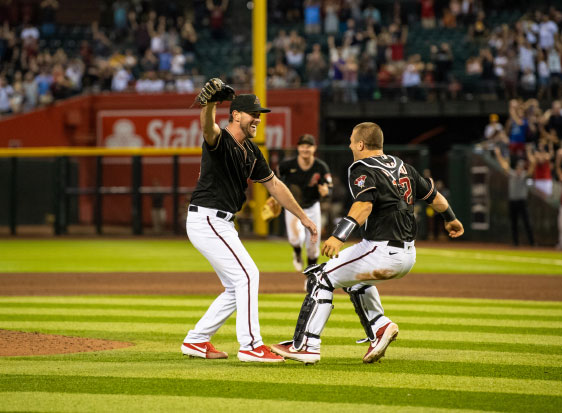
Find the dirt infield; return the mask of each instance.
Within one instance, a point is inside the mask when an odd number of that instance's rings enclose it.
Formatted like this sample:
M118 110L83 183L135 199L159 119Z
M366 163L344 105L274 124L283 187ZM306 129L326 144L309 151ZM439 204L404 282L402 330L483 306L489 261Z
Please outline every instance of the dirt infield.
M0 295L9 296L20 295L24 296L59 295L124 294L122 295L147 294L179 295L190 294L218 294L223 290L217 276L211 273L100 273L31 274L19 273L17 274L0 274ZM543 300L562 301L562 277L556 276L484 274L410 274L399 280L392 280L377 285L382 295L453 297L504 299ZM260 277L260 293L303 293L304 278L301 274L291 273L262 273Z
M96 339L64 336L56 335L5 330L0 329L0 356L15 356L44 355L95 351L108 350L128 347L134 345L133 343Z

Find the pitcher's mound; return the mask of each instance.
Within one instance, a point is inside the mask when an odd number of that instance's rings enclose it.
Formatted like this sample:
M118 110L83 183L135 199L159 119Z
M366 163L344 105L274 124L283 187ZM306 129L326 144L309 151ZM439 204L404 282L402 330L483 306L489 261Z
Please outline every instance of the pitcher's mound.
M135 344L125 342L97 339L45 334L34 332L33 333L7 330L0 329L0 356L16 356L47 355L69 353L88 352L117 349L131 346Z

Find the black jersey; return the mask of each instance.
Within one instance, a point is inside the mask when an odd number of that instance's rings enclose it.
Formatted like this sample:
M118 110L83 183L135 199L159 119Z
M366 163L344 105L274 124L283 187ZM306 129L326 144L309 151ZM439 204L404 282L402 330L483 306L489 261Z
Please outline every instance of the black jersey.
M367 220L361 229L363 238L376 241L392 240L405 241L413 241L418 233L414 213L414 202L419 199L431 203L436 195L433 180L424 178L411 165L405 164L397 157L383 155L361 159L355 162L349 167L348 174L350 191L355 201L373 202L373 209Z
M332 182L330 171L326 163L319 159L315 159L311 167L306 170L300 168L297 158L285 160L280 163L278 169L280 179L285 183L301 207L306 208L310 207L320 199L317 185L327 183L331 188Z
M240 210L246 199L245 192L248 186L248 179L262 183L273 179L274 175L263 155L256 144L247 138L241 145L226 129L222 129L214 148L209 145L204 140L199 180L195 190L192 195L191 203L198 206L211 208L234 213Z

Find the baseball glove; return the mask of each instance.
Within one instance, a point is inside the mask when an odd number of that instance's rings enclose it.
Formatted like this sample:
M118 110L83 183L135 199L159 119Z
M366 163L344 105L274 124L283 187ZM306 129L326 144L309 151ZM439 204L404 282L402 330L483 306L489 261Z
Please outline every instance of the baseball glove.
M261 212L261 216L263 220L267 221L274 218L278 217L281 213L282 209L281 205L272 197L269 197L262 208Z
M208 102L213 102L232 101L235 96L235 91L232 87L228 85L218 78L212 78L205 84L201 91L197 96L194 103L198 103L202 106L206 106Z

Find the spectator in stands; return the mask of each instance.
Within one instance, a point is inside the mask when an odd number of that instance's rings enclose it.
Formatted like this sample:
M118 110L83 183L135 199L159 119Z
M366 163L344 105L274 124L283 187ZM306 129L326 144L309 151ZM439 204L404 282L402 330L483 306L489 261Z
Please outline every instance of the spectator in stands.
M84 66L83 62L79 59L75 58L76 59L71 59L65 71L65 76L69 81L71 85L71 90L76 93L80 92L82 89L82 79L84 72Z
M198 37L196 32L191 21L187 19L183 24L180 31L180 35L181 47L185 56L186 62L190 67L194 64L196 57L196 50L195 46L197 42Z
M517 57L515 51L512 49L508 49L507 54L507 62L505 66L505 73L503 79L503 84L505 95L507 99L515 99L517 96L518 83L519 71L519 66Z
M534 165L531 159L527 167L525 159L517 159L514 170L510 167L509 162L502 154L500 150L496 146L495 150L496 158L502 167L508 175L508 190L509 210L512 234L512 241L515 246L519 245L519 239L518 228L519 216L522 219L527 236L529 245L534 245L534 240L533 233L530 222L527 204L528 190L526 180L533 175Z
M50 87L53 81L52 75L48 71L46 66L42 66L40 73L36 76L35 80L37 84L38 89L39 101L41 103L49 103L51 99Z
M228 6L228 0L207 0L206 2L207 8L209 12L211 33L214 39L221 39L225 37L224 21L224 17Z
M113 16L113 25L115 40L118 44L127 35L128 27L128 6L126 1L119 0L112 2Z
M321 0L304 0L304 17L305 33L310 34L319 34L321 31Z
M13 86L9 85L5 76L0 76L0 114L8 114L12 112L12 109L10 104L10 100L14 93Z
M470 26L469 31L469 35L473 40L477 41L481 40L488 35L488 30L486 26L485 19L486 17L484 11L479 11L475 23Z
M133 35L135 47L137 52L138 56L144 56L146 50L150 48L151 40L150 34L148 28L147 22L140 22L134 30Z
M122 66L117 68L116 67L112 80L111 90L117 92L121 92L127 90L130 82L134 79L130 71L127 67Z
M41 38L47 38L52 37L55 32L56 27L55 24L56 17L56 13L59 7L59 2L56 0L42 0L40 4L41 14Z
M488 142L488 148L491 149L494 147L498 137L504 130L503 126L499 121L499 116L494 113L489 115L489 124L485 127L484 134L485 142Z
M537 62L538 84L538 90L537 97L540 101L545 94L550 101L551 96L550 79L550 71L543 52L542 50L539 50L537 56Z
M480 51L480 57L482 66L481 83L481 93L488 98L496 98L496 79L494 71L494 59L490 50L487 48Z
M434 0L418 0L421 6L421 24L423 28L427 29L431 29L435 28L436 24L434 4Z
M527 120L524 116L524 111L523 104L516 99L512 99L509 103L509 118L504 129L507 131L509 139L509 148L511 159L525 159L525 150L526 138L529 131L529 125Z
M453 62L453 56L449 46L447 43L443 43L438 47L434 45L430 46L431 59L435 67L435 80L438 87L442 89L446 87L449 80L449 75L452 68Z
M374 59L366 53L363 53L359 61L358 76L358 83L360 86L357 91L359 100L363 101L368 100L373 100L375 97L375 93L378 92L377 87L377 80L376 65Z
M312 51L306 56L306 76L308 80L308 86L311 88L325 89L326 85L326 81L328 73L328 64L321 50L321 46L318 42L313 45Z
M560 48L561 50L561 42L556 42L554 47L553 47L547 51L547 64L550 74L550 94L554 95L558 98L562 98L562 70ZM552 93L553 89L556 90L555 94Z
M550 16L547 14L543 14L541 20L539 24L539 38L538 45L543 51L547 51L555 46L555 37L558 33L558 27L555 22L551 20Z
M524 73L528 70L531 73L535 73L535 61L536 51L526 39L520 37L519 56L519 67L521 72Z
M340 21L339 14L340 6L338 0L326 0L324 4L324 32L327 36L339 34L340 26Z
M544 196L549 197L552 195L553 189L553 183L551 170L552 166L551 162L554 153L552 143L547 143L544 139L540 139L536 152L529 148L527 152L527 159L535 165L533 176L535 186Z
M357 103L358 99L357 91L358 83L358 71L359 67L355 55L352 54L347 57L343 66L343 91L344 89L343 101L347 103Z
M28 71L24 76L23 86L24 100L24 104L23 109L26 111L30 110L38 106L39 96L39 91L38 84L36 80L32 71Z
M552 101L551 109L544 114L545 126L546 131L553 137L555 141L562 139L562 103L558 100Z
M380 33L382 21L381 12L372 4L367 4L363 12L363 17L366 26L372 25L375 33Z
M402 74L402 78L401 85L403 89L404 93L404 97L408 98L412 98L418 100L422 98L421 91L421 77L419 67L419 55L414 55L409 58L407 66Z
M179 93L191 93L195 90L193 81L192 80L189 76L185 75L181 75L177 77L176 76L175 85L175 90Z
M441 22L444 28L455 28L456 26L456 17L451 10L451 9L447 7L443 9L442 20Z
M330 54L330 67L329 74L331 83L332 93L332 97L335 102L339 102L343 101L343 86L344 88L343 73L345 64L345 60L343 59L341 51L341 46L336 48L334 36L330 36L328 39L328 42Z

